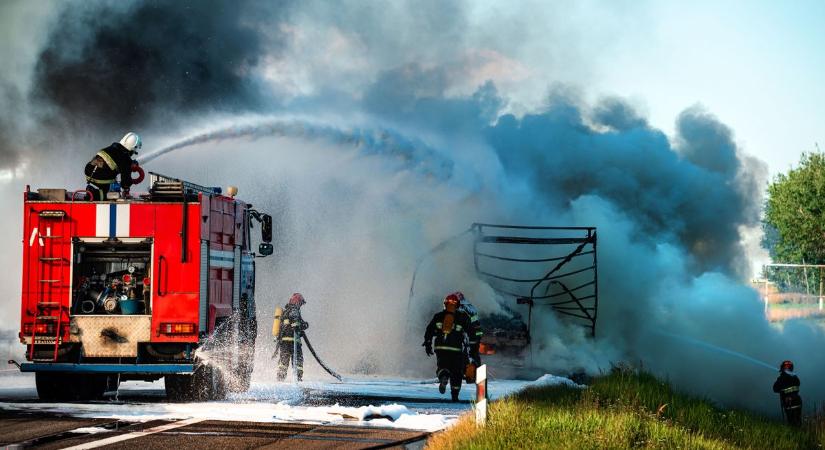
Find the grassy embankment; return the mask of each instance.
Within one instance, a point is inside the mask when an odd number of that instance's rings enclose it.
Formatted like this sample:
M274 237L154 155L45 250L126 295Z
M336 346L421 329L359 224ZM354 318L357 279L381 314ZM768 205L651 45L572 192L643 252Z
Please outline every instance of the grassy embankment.
M794 449L823 448L825 444L825 427L808 424L802 429L795 429L744 411L719 409L708 401L674 392L670 386L647 373L617 372L594 379L590 387L582 390L562 387L531 388L511 397L491 403L488 424L482 428L477 428L471 415L464 415L456 425L430 439L426 449L560 448L565 449L594 448L656 448L725 449L745 448L760 449Z

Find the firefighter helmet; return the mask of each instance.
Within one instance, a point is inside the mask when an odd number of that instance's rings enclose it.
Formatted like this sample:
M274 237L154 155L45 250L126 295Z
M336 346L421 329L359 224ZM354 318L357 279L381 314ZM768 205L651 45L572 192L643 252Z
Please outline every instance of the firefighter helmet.
M445 309L448 305L454 305L454 307L458 307L460 304L460 300L456 293L452 293L452 294L447 295L444 300Z
M791 373L794 369L794 365L793 362L789 360L786 360L781 363L780 367L780 371L786 371L784 370L791 371Z
M289 300L289 304L300 306L306 303L306 302L302 294L298 293L293 293Z
M131 152L135 152L142 147L142 142L140 138L136 133L132 132L128 132L120 141L121 145Z
M464 295L461 291L457 291L452 294L453 295L455 295L458 299L461 304L462 304L466 303L466 299Z

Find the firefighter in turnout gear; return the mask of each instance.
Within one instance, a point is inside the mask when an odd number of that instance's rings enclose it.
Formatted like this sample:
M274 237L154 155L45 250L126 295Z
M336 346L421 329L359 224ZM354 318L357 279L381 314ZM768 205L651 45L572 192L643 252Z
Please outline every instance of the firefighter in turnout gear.
M459 311L463 312L470 318L470 326L468 331L469 345L469 352L470 362L476 366L481 365L481 362L479 350L481 339L483 336L483 331L480 324L479 314L476 308L467 300L462 292L457 291L452 294L457 296L460 302Z
M120 184L124 194L128 195L132 180L131 176L132 166L137 163L132 160L142 145L140 137L135 133L129 132L122 139L99 151L85 167L86 180L88 184L86 190L91 193L94 201L105 200L113 184L117 182L117 176L120 175Z
M278 339L278 351L280 352L277 377L277 381L283 381L286 377L287 371L291 361L292 362L297 381L301 381L303 374L303 357L301 341L302 334L308 327L308 323L302 319L300 312L300 307L306 303L304 297L299 293L293 293L283 310Z
M780 368L780 373L773 386L773 391L780 395L780 402L786 419L789 424L795 426L801 425L801 420L802 400L799 393L800 380L794 372L794 366L792 361L786 360L781 363Z
M451 389L451 399L457 402L464 375L469 341L467 334L471 326L469 317L459 310L460 300L455 294L449 294L444 301L444 310L434 315L426 329L423 345L428 356L432 356L434 347L437 360L437 376L439 380L439 391L443 394L446 390L446 386L449 382ZM433 338L436 340L433 348Z

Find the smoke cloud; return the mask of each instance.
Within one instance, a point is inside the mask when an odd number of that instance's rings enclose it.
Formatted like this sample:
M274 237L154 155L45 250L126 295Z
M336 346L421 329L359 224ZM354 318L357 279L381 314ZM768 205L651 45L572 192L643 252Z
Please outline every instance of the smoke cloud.
M619 96L588 100L569 79L536 73L565 73L580 81L596 75L574 50L602 46L610 39L589 40L553 15L554 6L497 28L496 14L459 2L446 15L441 2L395 3L384 8L345 2L333 9L310 2L297 4L137 2L64 5L48 14L13 3L14 18L26 12L41 17L25 61L16 72L4 71L0 86L3 97L24 103L19 118L8 107L0 111L0 132L15 137L0 149L0 167L21 167L23 159L55 172L51 143L77 138L65 169L70 173L94 150L136 127L144 135L146 168L207 184L238 184L241 197L275 217L276 254L259 262L258 309L263 331L274 308L298 290L307 297L306 315L314 345L330 364L346 373L431 375L432 364L419 348L423 325L446 292L462 289L485 314L520 309L474 274L468 241L459 241L421 266L413 311L407 316L407 291L414 266L430 247L478 222L599 227L600 306L596 340L581 327L540 308L535 312L533 365L560 373L578 370L596 373L619 361L639 362L684 388L723 402L773 412L776 400L767 388L775 374L758 365L689 342L696 339L770 363L795 358L808 405L825 399L825 388L805 382L825 370L825 359L816 351L825 341L822 330L805 322L787 322L780 328L767 323L756 293L743 283L749 270L742 232L758 227L765 167L737 147L734 132L701 106L689 107L677 117L674 137L651 126L641 112ZM26 182L78 184L80 173L48 177L29 166ZM271 378L268 341L262 331L256 377ZM2 266L17 268L19 252L10 252ZM19 223L19 204L3 207ZM11 317L19 308L14 301L2 306Z

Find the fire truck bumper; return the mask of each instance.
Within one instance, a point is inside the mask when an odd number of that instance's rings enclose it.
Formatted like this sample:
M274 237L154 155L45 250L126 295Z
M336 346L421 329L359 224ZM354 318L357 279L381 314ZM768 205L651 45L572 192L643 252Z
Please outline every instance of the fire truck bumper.
M132 374L189 374L194 373L196 367L192 364L85 364L63 363L21 363L20 368L21 372L61 372L84 373Z

